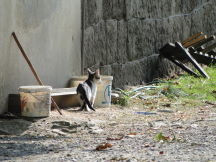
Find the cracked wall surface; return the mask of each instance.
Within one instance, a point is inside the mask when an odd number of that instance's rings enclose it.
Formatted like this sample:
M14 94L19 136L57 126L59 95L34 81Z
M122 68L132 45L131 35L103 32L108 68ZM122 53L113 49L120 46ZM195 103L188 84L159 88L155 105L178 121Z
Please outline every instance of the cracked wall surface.
M54 0L49 1L43 0L0 0L0 80L0 114L7 110L7 106L8 94L18 94L18 86L31 85L38 85L26 62L20 52L11 35L14 30L18 38L44 84L52 86L56 88L64 88L72 75L81 75L81 54L80 50L81 46L80 40L81 34L81 4L80 0L64 0L66 1Z
M209 34L216 34L216 0L161 0L159 1L147 0L82 0L83 13L83 43L82 47L83 63L84 68L95 66L96 67L100 67L102 74L113 75L114 77L114 87L123 87L124 85L135 84L141 84L152 81L155 78L164 76L170 73L176 67L164 60L159 60L158 55L158 49L160 48L168 42L181 41L190 36L198 32L202 31Z

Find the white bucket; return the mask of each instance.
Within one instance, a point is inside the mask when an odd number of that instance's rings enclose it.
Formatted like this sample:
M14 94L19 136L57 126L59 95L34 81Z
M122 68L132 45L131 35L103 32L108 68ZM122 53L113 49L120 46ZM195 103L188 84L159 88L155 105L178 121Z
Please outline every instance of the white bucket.
M101 76L101 83L98 83L97 86L97 93L94 105L96 107L109 107L111 104L111 90L113 77L111 76ZM77 77L72 77L70 82L70 86L73 87L77 87L79 83L80 83L84 82L87 78L87 76L75 76Z
M45 117L49 116L51 107L51 93L52 87L48 86L20 86L19 89L21 104L21 114L22 116L31 117Z

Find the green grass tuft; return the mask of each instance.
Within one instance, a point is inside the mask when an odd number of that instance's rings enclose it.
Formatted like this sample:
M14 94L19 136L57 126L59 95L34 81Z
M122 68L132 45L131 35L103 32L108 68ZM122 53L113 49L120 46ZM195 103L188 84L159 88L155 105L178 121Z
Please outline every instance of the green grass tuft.
M168 83L162 83L161 85L165 87L165 95L169 97L170 95L171 97L174 96L181 97L189 99L197 100L212 101L216 101L216 67L214 66L210 67L205 68L205 70L208 74L210 77L210 79L200 78L198 78L188 75L181 76L181 77L177 79L171 80L170 79Z

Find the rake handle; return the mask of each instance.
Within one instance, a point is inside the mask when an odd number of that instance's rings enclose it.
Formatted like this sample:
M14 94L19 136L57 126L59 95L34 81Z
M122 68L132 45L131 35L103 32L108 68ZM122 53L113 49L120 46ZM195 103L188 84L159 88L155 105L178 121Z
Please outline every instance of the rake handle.
M34 67L29 59L26 54L19 41L15 33L16 32L12 32L12 35L17 45L26 61L29 66L31 70L39 85L44 85L37 73ZM52 97L51 98L52 103L59 113L62 115L62 113L60 109Z

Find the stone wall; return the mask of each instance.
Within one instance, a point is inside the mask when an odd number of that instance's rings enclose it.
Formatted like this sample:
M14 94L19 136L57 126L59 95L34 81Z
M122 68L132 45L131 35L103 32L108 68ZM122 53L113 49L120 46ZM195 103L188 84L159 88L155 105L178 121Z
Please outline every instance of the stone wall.
M102 73L114 76L114 86L122 87L128 84L140 84L146 82L148 82L157 77L161 77L170 73L169 66L173 69L173 65L158 59L158 49L168 42L181 41L194 34L201 31L211 34L216 34L216 0L162 0L158 1L150 0L83 0L83 44L82 48L83 62L83 67L100 66Z
M81 31L81 4L80 0L4 0L0 0L0 77L0 114L7 110L7 104L8 94L18 93L18 87L25 85L35 85L37 83L13 39L11 34L14 30L22 45L41 78L45 84L60 88L66 86L69 79L74 75L81 75L81 51L80 53L81 45L80 41Z

